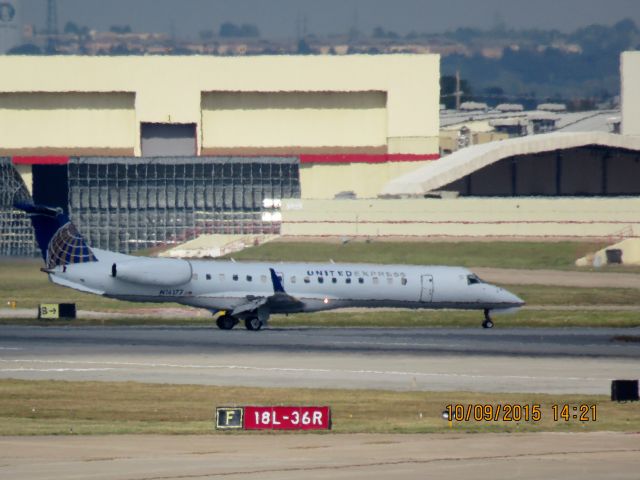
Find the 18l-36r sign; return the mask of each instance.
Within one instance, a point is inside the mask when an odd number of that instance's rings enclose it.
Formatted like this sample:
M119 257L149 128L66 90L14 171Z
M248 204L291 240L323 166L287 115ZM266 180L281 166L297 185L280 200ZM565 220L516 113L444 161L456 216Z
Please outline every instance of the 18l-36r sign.
M244 407L222 407L217 409L217 429L240 428L238 420L242 422L242 428L246 430L327 430L331 429L331 414L330 407L324 406L248 406Z

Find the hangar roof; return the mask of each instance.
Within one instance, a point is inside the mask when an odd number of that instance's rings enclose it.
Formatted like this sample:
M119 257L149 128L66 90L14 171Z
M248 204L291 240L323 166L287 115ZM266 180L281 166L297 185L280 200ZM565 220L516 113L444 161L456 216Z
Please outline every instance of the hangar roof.
M554 113L540 110L534 111L508 111L502 112L495 110L487 112L461 112L448 110L440 112L440 125L444 130L470 122L498 120L515 118L526 120L545 118L557 120L556 131L573 132L582 132L591 131L610 132L609 120L620 115L620 109L611 109L609 110L599 110L580 112L566 112Z
M632 150L640 152L640 137L635 137L599 132L589 132L571 133L556 132L547 134L535 135L476 145L462 149L454 153L394 179L387 183L382 190L381 195L423 195L427 192L437 190L461 178L482 168L509 157L524 155L533 155L558 150L563 150L587 146L599 146Z

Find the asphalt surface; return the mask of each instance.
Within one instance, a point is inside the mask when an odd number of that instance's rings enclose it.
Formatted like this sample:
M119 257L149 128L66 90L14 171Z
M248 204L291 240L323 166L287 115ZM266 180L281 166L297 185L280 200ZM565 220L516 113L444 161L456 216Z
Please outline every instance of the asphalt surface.
M158 436L36 437L0 437L0 477L14 480L67 479L108 479L153 480L233 478L278 479L421 479L428 478L451 479L468 478L494 480L501 479L531 480L540 478L573 480L610 479L637 479L640 471L640 435L602 432L569 434L557 433L524 434L363 435L273 435Z
M60 327L0 326L0 378L124 381L189 384L372 389L432 391L518 392L609 394L611 379L640 378L640 329L468 329L288 328L249 332L243 329L226 331L205 327Z

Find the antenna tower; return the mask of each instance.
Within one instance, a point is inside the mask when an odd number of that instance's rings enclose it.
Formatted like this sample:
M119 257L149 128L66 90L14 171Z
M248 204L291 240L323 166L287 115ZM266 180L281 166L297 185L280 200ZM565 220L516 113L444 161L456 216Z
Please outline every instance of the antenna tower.
M47 46L48 53L54 53L56 45L56 37L58 33L58 19L57 0L47 0L47 33L48 37Z

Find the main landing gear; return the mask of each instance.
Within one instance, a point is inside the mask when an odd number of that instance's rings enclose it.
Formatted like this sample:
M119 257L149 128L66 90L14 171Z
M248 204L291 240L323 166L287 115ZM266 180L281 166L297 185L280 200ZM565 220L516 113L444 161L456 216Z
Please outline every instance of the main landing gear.
M489 308L484 310L484 315L485 319L482 323L482 328L487 329L493 328L494 324L490 316L490 312Z
M229 315L223 315L219 317L218 317L216 321L216 324L220 329L225 330L231 330L236 324L237 326L238 321L237 319Z
M234 328L239 322L239 320L233 316L224 314L216 319L216 324L220 329L225 330L230 330ZM264 325L262 321L256 316L252 317L249 317L244 320L244 323L247 330L252 331L257 331L261 329Z
M261 329L263 325L263 324L258 317L250 317L246 319L245 320L245 326L247 330L252 331L257 331Z

